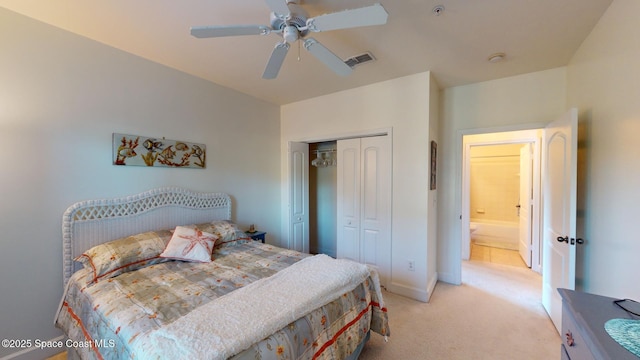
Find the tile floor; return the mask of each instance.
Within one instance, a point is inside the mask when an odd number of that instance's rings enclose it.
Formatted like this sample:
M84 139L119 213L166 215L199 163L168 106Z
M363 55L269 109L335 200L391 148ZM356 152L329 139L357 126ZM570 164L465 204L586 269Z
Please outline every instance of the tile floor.
M495 263L505 265L520 267L527 267L526 265L520 256L517 250L510 250L478 245L472 242L471 247L470 261L479 261Z

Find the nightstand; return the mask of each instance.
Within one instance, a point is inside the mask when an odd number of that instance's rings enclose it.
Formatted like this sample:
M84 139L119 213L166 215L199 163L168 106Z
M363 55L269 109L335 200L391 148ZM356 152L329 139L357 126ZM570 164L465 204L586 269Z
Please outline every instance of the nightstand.
M251 232L246 232L246 233L251 239L256 241L260 241L263 243L265 243L265 238L266 232L262 231L255 231L257 232L249 233Z

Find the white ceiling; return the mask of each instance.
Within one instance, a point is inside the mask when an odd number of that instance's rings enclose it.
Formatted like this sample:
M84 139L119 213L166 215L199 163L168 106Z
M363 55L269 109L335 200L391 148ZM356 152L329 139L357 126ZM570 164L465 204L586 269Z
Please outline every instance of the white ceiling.
M313 37L344 59L369 51L378 60L360 66L348 77L337 76L305 50L293 44L276 80L263 80L261 76L274 45L279 41L277 35L203 39L196 39L189 34L190 27L204 25L269 24L269 9L264 0L0 0L0 6L153 61L276 104L284 104L390 79L431 70L442 88L471 83L564 66L613 0L305 0L300 3L311 17L326 13L365 6L380 2L389 14L387 25L314 33ZM506 59L498 63L488 63L488 55L505 51ZM432 10L437 5L443 5L446 10L439 16L435 16Z

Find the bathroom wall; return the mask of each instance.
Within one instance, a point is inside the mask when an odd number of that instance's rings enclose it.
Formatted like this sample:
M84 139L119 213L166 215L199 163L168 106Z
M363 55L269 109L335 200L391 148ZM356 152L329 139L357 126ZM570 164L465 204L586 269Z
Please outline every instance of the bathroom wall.
M519 222L516 206L519 202L519 185L520 179L519 175L520 153L521 144L507 144L503 145L475 146L471 147L470 177L471 181L470 192L470 217L472 221L490 220L494 221Z

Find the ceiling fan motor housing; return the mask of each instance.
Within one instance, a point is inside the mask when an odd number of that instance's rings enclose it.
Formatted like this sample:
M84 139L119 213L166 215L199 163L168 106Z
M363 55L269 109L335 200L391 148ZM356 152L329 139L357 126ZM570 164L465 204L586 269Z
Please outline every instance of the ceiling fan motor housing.
M272 12L270 16L270 21L272 29L277 30L281 30L285 33L294 29L287 30L287 26L293 26L299 34L293 41L298 39L307 35L309 31L305 29L301 31L300 28L305 28L308 17L308 13L301 7L295 3L287 3L291 13L287 15L282 15Z

